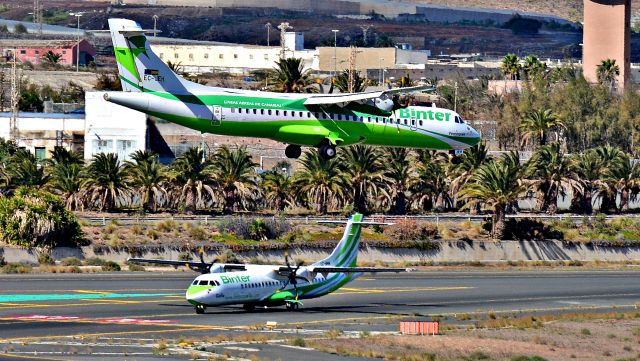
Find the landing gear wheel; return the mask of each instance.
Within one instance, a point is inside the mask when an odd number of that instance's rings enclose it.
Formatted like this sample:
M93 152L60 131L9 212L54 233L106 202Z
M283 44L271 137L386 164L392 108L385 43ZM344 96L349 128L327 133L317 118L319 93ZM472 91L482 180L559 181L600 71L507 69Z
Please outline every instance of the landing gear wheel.
M291 311L295 311L299 310L299 303L295 302L286 302L286 304L285 305L287 310Z
M195 310L196 314L204 314L206 310L206 307L202 305L197 305L196 307L195 305Z
M253 312L255 309L255 305L251 304L243 304L243 309L248 312Z
M326 160L329 160L335 157L337 153L335 145L331 144L324 144L319 147L319 153L322 158Z
M301 147L298 145L289 144L285 149L285 154L287 158L293 159L297 159L300 157L301 153Z

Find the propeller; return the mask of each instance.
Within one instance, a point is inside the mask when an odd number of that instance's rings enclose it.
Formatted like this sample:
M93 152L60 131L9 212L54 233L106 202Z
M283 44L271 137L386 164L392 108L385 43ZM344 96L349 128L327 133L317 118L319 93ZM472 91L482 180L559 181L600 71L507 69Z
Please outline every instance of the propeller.
M203 274L209 273L211 268L216 261L214 260L213 262L209 263L205 262L204 257L204 246L199 249L199 251L200 265L196 268Z
M296 293L295 300L297 301L299 297L299 293L297 287L298 279L305 281L307 281L307 279L303 277L297 275L297 272L304 263L303 261L299 261L295 267L292 267L289 261L288 253L285 251L285 263L288 269L287 278L286 282L280 289L280 291L286 288L290 284L294 285L295 295Z

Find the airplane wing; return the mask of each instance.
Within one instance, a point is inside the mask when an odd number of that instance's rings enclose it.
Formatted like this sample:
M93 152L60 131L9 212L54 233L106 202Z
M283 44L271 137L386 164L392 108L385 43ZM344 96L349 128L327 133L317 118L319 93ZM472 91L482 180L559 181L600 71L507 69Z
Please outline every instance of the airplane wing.
M380 91L344 94L323 94L313 95L306 99L304 103L306 105L330 105L334 104L342 107L352 102L358 102L363 103L369 100L400 93L411 93L435 89L430 85L401 88L396 88Z
M201 263L203 262L189 261L166 260L158 259L132 258L127 259L128 262L138 263L155 264L159 265L182 266L186 266L192 269L205 270L209 268L212 264ZM225 270L246 270L245 264L219 264Z
M406 268L387 268L365 267L344 267L322 266L309 266L305 269L311 273L391 273L408 272L412 272L414 269ZM290 272L290 268L285 266L281 266L277 271L278 274L286 274Z

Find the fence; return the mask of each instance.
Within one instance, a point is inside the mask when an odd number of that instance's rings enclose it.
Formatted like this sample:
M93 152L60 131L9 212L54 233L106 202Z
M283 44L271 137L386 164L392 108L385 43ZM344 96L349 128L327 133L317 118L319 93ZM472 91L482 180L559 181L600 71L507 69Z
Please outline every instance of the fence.
M402 334L417 335L439 335L439 322L435 321L407 321L405 322L400 322L400 331Z

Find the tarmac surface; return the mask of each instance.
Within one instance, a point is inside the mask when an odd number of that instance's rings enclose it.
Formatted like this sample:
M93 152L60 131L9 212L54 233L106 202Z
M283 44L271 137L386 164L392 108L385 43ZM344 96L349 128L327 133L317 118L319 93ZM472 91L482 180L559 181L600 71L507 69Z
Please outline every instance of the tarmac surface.
M581 271L489 271L455 272L434 271L392 275L364 276L333 294L313 300L305 300L301 311L287 311L282 307L245 312L240 305L208 309L206 314L198 316L184 298L184 291L196 274L192 272L1 275L0 280L0 359L69 360L112 359L149 360L156 359L159 353L168 353L170 359L204 359L212 355L227 355L243 358L252 355L273 360L327 360L328 354L275 342L264 343L230 342L208 346L195 353L194 349L162 349L158 340L197 339L225 334L229 339L239 335L265 335L276 338L321 335L329 329L338 329L347 333L372 332L397 332L399 320L430 320L437 317L445 322L462 323L455 318L463 314L477 318L485 318L490 314L518 315L569 312L600 312L632 310L640 306L640 271ZM269 321L278 322L275 331L269 331L264 327ZM330 355L330 359L358 360Z

